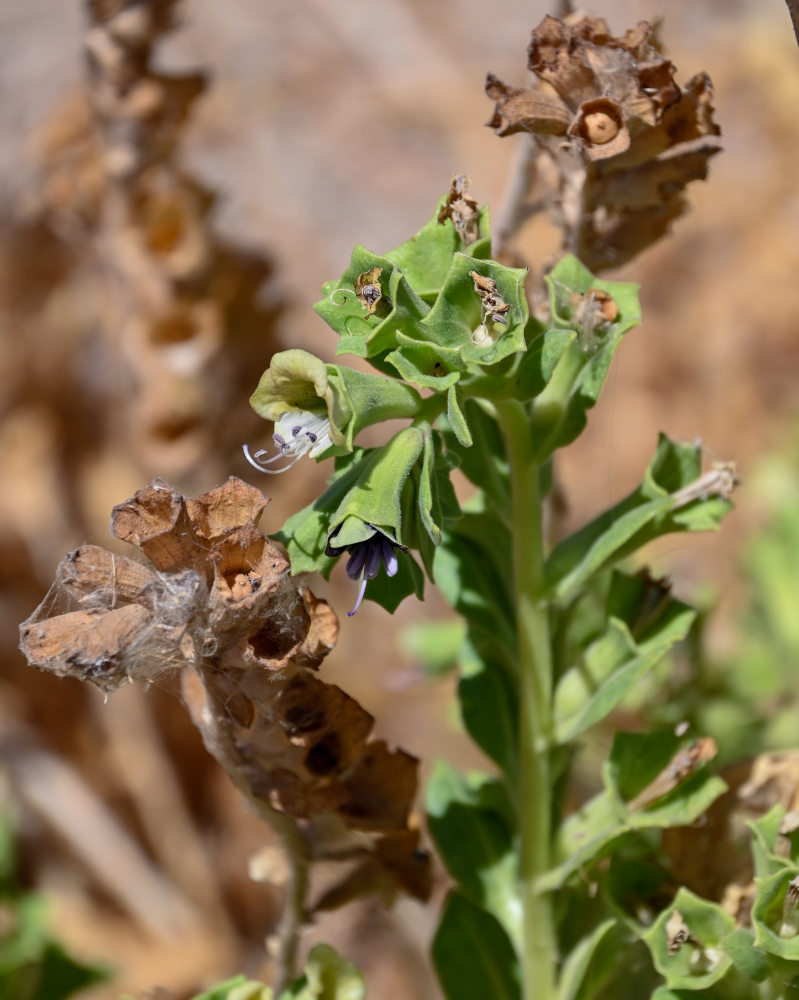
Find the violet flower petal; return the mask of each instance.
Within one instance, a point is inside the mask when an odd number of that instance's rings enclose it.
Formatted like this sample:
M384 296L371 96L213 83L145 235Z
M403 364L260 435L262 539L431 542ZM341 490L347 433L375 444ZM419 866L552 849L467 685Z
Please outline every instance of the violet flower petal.
M346 567L346 572L349 577L354 580L359 578L363 570L368 554L367 543L362 543L352 548Z
M396 549L388 539L381 535L381 553L382 559L386 572L389 577L393 577L398 572L399 564Z
M364 575L367 580L375 578L380 570L382 563L382 549L379 540L383 536L373 537L365 544L367 555L364 571Z

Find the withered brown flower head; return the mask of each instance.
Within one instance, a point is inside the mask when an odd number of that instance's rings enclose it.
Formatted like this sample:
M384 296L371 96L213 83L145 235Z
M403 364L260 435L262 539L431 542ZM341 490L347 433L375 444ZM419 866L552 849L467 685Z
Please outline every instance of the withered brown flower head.
M382 838L406 833L416 845L419 834L407 825L417 785L417 759L371 737L374 718L344 691L317 678L315 672L337 641L338 622L331 608L290 576L287 558L256 525L268 500L255 488L232 476L226 483L195 498L187 498L158 478L112 511L112 534L140 549L145 563L86 544L63 558L47 599L21 627L21 647L30 664L58 675L78 677L110 693L126 681L177 681L206 745L241 791L262 812L283 814L298 824L310 858L324 858L332 829L337 842L358 830L358 853L380 873L380 893L401 888L424 899L430 890L430 866L408 849L406 863L383 864Z
M602 18L585 17L570 23L548 15L534 31L528 50L528 67L540 82L532 88L512 87L489 72L485 91L496 103L489 125L500 137L524 131L532 135L541 155L531 202L545 205L564 232L564 244L593 271L621 264L665 234L671 222L687 208L682 191L691 180L705 179L708 159L720 150L718 126L712 120L712 83L705 72L691 77L682 89L675 81L675 67L652 45L650 25L644 21L620 36L614 36Z

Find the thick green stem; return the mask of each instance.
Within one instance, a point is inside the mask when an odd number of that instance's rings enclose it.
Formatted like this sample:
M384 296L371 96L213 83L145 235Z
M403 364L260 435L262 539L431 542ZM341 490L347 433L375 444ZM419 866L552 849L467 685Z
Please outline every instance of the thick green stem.
M511 516L514 557L518 658L520 733L517 801L520 829L520 887L523 910L523 953L521 957L524 1000L553 1000L556 996L556 968L557 952L551 896L536 891L536 880L550 867L552 794L549 746L551 731L552 666L547 605L544 598L542 520L542 499L540 495L540 466L535 460L529 416L525 407L516 401L498 404L499 419L507 441L511 478L512 503Z

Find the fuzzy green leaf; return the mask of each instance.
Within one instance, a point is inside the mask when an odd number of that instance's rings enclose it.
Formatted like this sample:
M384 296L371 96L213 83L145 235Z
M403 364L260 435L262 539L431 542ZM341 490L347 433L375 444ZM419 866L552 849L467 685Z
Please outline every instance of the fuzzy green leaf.
M500 922L511 939L519 947L521 931L520 921L521 909L518 897L518 860L514 848L512 808L508 800L504 784L485 775L475 774L465 776L443 761L438 761L428 784L426 803L428 826L442 860L464 895L472 902L493 914Z
M558 1000L592 1000L603 987L606 975L599 974L597 958L603 965L608 966L608 956L600 954L609 940L613 945L611 932L618 927L616 920L612 918L602 922L588 935L582 939L566 958L560 977L558 991ZM611 956L610 964L616 964ZM606 967L602 972L608 972Z
M411 335L419 331L419 325L430 307L417 296L405 279L401 271L387 258L372 253L358 244L353 252L350 264L340 279L323 286L323 297L313 308L340 336L336 354L350 353L366 358L378 357L391 350L396 345L396 331L400 329ZM383 297L373 313L369 313L367 306L357 296L354 286L358 276L375 268L381 268L379 282Z
M560 359L568 347L576 340L577 335L573 330L549 329L537 335L529 344L527 352L521 362L516 377L516 397L523 402L539 395L550 381Z
M400 544L404 544L401 510L402 491L413 467L422 453L424 438L420 429L412 426L397 433L389 442L379 449L376 457L366 467L362 475L343 498L332 517L329 528L329 533L348 518L355 518L386 531Z
M590 315L586 315L584 296L589 296L593 289L608 293L618 308L618 317L609 324L620 333L625 333L641 322L638 284L605 281L596 277L573 255L565 255L548 274L545 279L549 291L550 305L554 324L560 327L585 332L585 327Z
M356 449L352 454L336 458L335 471L325 492L311 504L292 515L274 537L286 546L294 575L304 572L319 572L326 580L337 558L324 555L333 516L345 496L361 477L365 477L379 457L380 448L365 450Z
M553 327L565 331L567 336L557 343L560 349L557 362L544 387L534 377L531 387L538 397L533 411L533 431L537 444L536 452L539 460L545 459L557 448L565 446L579 436L586 423L588 409L594 406L609 371L614 354L625 333L641 319L636 286L602 281L593 277L575 257L565 257L545 279L549 287Z
M461 373L466 367L457 348L446 349L434 344L413 340L398 333L397 340L399 347L386 355L385 361L394 368L404 381L435 392L445 392L460 379Z
M445 280L455 251L462 251L474 257L487 257L490 249L486 238L488 234L488 218L487 209L482 209L478 218L478 230L482 238L465 248L450 218L438 223L438 214L447 196L440 199L432 219L421 228L414 237L387 253L386 257L400 268L417 295L431 303L435 300Z
M462 446L467 448L472 446L472 436L461 407L461 402L457 384L452 384L447 393L447 415L448 425Z
M559 888L577 873L585 870L606 856L624 839L643 830L689 825L706 812L709 807L726 789L725 783L702 765L670 791L646 805L633 810L626 806L666 768L682 743L672 732L652 733L617 733L609 760L603 769L604 791L595 796L563 821L556 837L556 865L538 881L539 888L546 890Z
M506 568L511 564L511 540L507 529L494 517L486 513L467 512L456 522L446 527L442 534L442 540L435 552L433 561L434 581L450 605L470 622L470 627L477 635L504 646L505 650L514 648L515 636L512 621L512 600Z
M10 930L0 938L0 997L16 1000L62 1000L107 978L108 971L97 966L81 963L68 954L60 944L52 939L48 931L47 904L41 896L28 893L6 904L10 909L9 916Z
M196 996L192 1000L272 1000L273 992L271 988L259 982L246 979L245 975L239 975Z
M451 892L446 900L440 923L432 945L433 962L444 993L448 1000L474 1000L479 997L494 1000L522 1000L518 962L509 938L495 917L470 902L459 892Z
M695 610L678 601L671 600L643 642L637 643L624 622L614 618L609 620L606 632L586 648L581 663L567 671L559 681L555 694L555 734L557 742L568 742L607 716L622 700L641 677L656 665L673 645L686 637L696 616Z
M651 928L642 936L650 950L655 967L666 979L666 986L671 989L703 990L720 981L728 972L733 962L720 943L734 930L734 919L723 910L720 905L703 900L682 886L672 904L662 912ZM668 925L675 911L681 915L691 937L670 954Z
M609 760L603 774L603 780L608 791L625 802L631 802L654 782L671 764L676 754L691 742L684 737L677 737L672 731L658 731L649 733L616 732ZM688 825L702 815L717 798L727 790L726 784L703 763L674 787L641 807L628 812L627 821L632 829L660 828Z
M799 910L795 902L790 903L790 896L795 891L788 885L796 880L799 885L799 868L789 867L763 878L756 877L755 882L757 889L755 902L752 911L752 923L755 930L755 944L770 953L781 958L795 961L799 961ZM789 900L785 901L788 893Z
M753 933L747 928L739 927L724 937L721 941L721 946L730 957L738 970L750 979L756 982L762 982L770 975L771 971L767 956L764 951L755 945Z
M458 694L461 716L467 730L474 741L503 771L511 780L516 773L518 736L518 706L515 689L504 663L489 647L479 652L467 639L459 660L461 676L458 687Z
M780 825L785 814L785 807L778 803L767 813L756 820L746 822L752 833L751 849L754 865L755 875L762 878L773 875L785 868L790 866L792 859L777 854L777 846Z
M554 598L567 603L592 575L636 551L643 545L664 534L686 531L715 529L730 506L728 502L714 497L699 498L687 507L675 508L670 495L693 483L698 478L701 465L701 452L699 446L679 444L661 434L656 453L646 472L643 483L625 498L557 545L549 555L545 568L547 583Z
M504 441L495 421L488 416L474 400L467 399L462 408L474 443L474 447L463 447L452 430L444 430L447 451L457 456L461 472L493 501L499 509L506 509L509 502L508 466Z
M526 350L524 333L529 313L524 288L526 270L509 268L492 261L481 261L461 253L456 253L440 294L422 324L430 341L459 350L463 361L486 365L495 364L511 354ZM470 274L471 270L496 281L498 293L511 308L507 316L507 325L495 323L488 326L492 341L489 345L474 344L472 337L481 320L481 301Z

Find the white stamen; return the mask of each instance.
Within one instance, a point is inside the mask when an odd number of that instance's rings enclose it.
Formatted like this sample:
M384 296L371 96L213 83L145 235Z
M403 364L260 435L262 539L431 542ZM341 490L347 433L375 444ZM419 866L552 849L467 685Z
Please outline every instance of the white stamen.
M275 423L273 439L278 451L272 456L263 448L251 454L247 445L242 445L245 456L249 463L261 472L275 474L289 470L304 454L314 458L332 445L329 419L308 411L292 410L283 414ZM290 459L288 464L275 469L266 468L282 458Z

